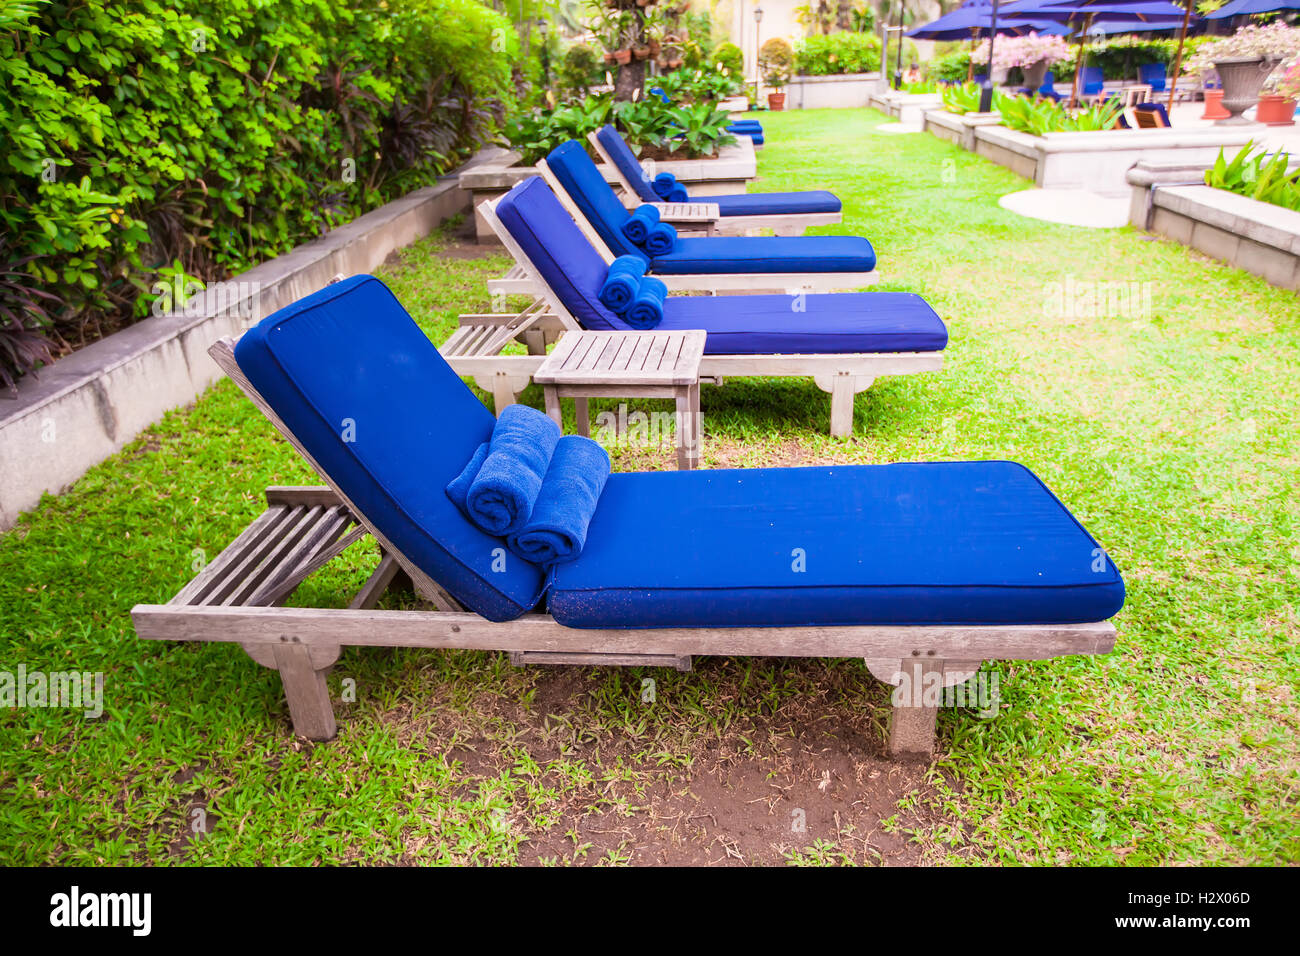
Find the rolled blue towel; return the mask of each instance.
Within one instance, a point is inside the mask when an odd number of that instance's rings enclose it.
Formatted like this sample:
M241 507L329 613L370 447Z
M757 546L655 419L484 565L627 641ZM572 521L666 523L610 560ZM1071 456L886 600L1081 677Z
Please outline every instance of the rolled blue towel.
M467 499L470 487L477 476L489 451L489 442L484 442L478 447L470 460L461 473L448 484L445 490L448 497L464 513L468 516Z
M657 327L663 319L664 304L667 296L667 286L660 280L650 276L645 276L640 279L638 292L624 316L625 323L637 330L648 330Z
M586 437L564 436L557 443L530 518L519 532L507 539L508 546L520 557L541 565L569 562L577 558L585 545L588 527L610 472L610 457L599 444Z
M665 172L657 174L651 184L651 187L655 194L667 201L673 188L677 184L675 177L672 173Z
M675 228L670 223L657 223L650 231L643 247L650 256L658 256L665 255L671 252L675 246L677 235Z
M660 222L659 212L655 206L648 204L641 204L622 225L621 230L627 239L639 246L645 243L650 230Z
M645 270L645 261L638 256L618 256L609 266L606 278L598 294L600 302L619 315L626 311L637 293L639 280Z
M685 187L679 183L674 185L667 198L668 202L681 203L687 202L691 199Z
M471 520L487 533L504 536L517 532L529 518L560 434L559 426L546 415L528 406L516 404L506 407L497 420L484 461L467 493L466 508Z

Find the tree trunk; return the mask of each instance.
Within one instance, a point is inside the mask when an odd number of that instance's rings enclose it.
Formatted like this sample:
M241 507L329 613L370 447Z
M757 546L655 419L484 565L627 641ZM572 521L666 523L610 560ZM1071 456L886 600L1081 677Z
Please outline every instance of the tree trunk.
M617 75L615 79L614 96L615 101L632 101L635 92L641 90L644 96L645 69L646 61L633 59L628 64L619 66Z
M614 97L615 101L630 101L638 90L643 97L647 61L633 58L629 63L619 66L615 80ZM633 12L634 21L630 36L625 39L630 47L647 43L644 29L645 9L637 6L634 0L618 0L618 8L629 9Z

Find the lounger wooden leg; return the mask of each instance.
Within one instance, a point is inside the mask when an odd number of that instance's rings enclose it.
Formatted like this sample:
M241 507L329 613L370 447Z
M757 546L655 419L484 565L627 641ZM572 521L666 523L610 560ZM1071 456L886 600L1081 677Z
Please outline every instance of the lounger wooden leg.
M330 740L336 735L337 727L326 683L329 666L319 668L314 666L310 649L302 644L286 644L273 647L275 664L279 671L293 722L295 733L308 739L320 741Z
M589 400L583 397L576 397L574 401L575 407L575 431L579 436L589 437L590 431Z
M546 355L546 344L545 334L542 330L534 329L530 329L524 333L523 339L529 355Z
M892 691L893 704L887 749L891 756L914 754L929 756L934 749L936 719L938 710L937 701L926 700L926 691L937 680L933 675L940 675L937 681L942 682L943 662L930 659L902 662L904 681Z
M871 387L874 381L874 377L855 375L845 372L840 372L832 375L817 375L814 379L819 388L831 394L830 432L832 437L846 437L852 433L853 423L854 395Z
M518 392L527 384L519 385L517 378L504 372L497 372L493 377L492 385L495 413L499 416L505 408L518 401Z

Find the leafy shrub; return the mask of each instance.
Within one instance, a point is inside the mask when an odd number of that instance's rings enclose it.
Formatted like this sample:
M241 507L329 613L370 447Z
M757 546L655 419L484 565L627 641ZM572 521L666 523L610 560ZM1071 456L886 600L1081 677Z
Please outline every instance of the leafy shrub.
M579 42L571 45L565 51L558 72L557 79L560 90L568 98L585 96L589 88L602 82L605 72L602 57L588 44Z
M981 92L981 86L972 80L971 82L947 85L940 91L946 111L959 115L978 111ZM995 90L994 95L994 103L1002 95Z
M1036 135L1058 132L1096 131L1110 129L1117 123L1122 107L1118 101L1112 99L1082 110L1070 111L1061 103L1048 99L998 94L995 98L995 108L1001 113L1003 124L1014 130Z
M1251 141L1246 144L1231 161L1226 160L1222 148L1213 166L1205 174L1206 185L1300 212L1300 173L1289 173L1290 155L1282 151L1271 154Z
M727 74L743 80L744 64L743 52L736 44L729 42L722 42L715 47L710 57L710 63L716 69L720 68L726 70Z
M927 66L928 74L931 78L946 83L965 82L967 78L970 55L968 50L960 50L931 60Z
M872 72L880 69L881 47L879 39L873 35L843 32L826 35L810 36L800 42L795 53L794 72L798 75L823 76ZM907 53L905 48L905 64L915 60L915 47L911 61L906 59Z
M758 67L765 83L779 91L789 82L794 61L794 52L789 42L781 37L773 37L764 43L758 53Z
M0 159L0 234L7 236L6 282L18 272L56 298L47 301L53 335L75 342L149 314L153 285L166 265L179 261L187 275L218 281L435 178L496 132L511 94L511 65L519 45L507 19L475 0L60 0L40 4L0 0L0 124L8 138ZM29 369L32 350L14 345L15 323L6 317L0 359L6 379ZM40 324L29 307L20 323L24 336Z
M550 111L534 110L515 116L507 123L506 134L511 146L520 152L522 164L533 165L555 148L570 140L586 143L588 134L611 122L623 133L631 146L669 155L682 151L685 159L712 155L718 147L735 141L735 137L726 130L730 122L727 112L717 109L716 101L665 104L657 95L630 101L614 101L611 93L590 96L581 102Z

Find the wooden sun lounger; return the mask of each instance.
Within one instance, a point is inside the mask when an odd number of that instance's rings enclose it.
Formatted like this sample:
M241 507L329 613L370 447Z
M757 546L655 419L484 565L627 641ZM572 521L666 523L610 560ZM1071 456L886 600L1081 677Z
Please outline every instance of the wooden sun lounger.
M964 683L987 659L1042 659L1065 654L1107 653L1114 647L1115 631L1111 624L972 626L870 626L600 630L565 628L548 615L535 612L505 623L493 623L464 609L378 532L332 481L248 381L236 363L230 338L213 344L210 354L330 486L268 488L267 509L166 605L136 605L130 613L138 635L143 639L238 643L255 662L279 671L296 733L313 740L330 740L338 731L325 677L345 646L413 647L507 651L515 664L668 666L688 671L695 656L859 657L880 680L896 685L906 679L915 687ZM345 609L289 608L281 606L301 582L368 533L374 537L384 554L378 567ZM894 700L887 747L890 754L930 754L938 708L909 697ZM409 581L434 610L376 610L374 606L386 590Z
M649 202L659 209L661 219L676 226L703 228L706 235L748 235L762 229L771 229L776 236L800 236L810 227L837 224L842 221L842 212L825 212L739 216L723 217L717 203L709 203L706 197L685 203ZM634 209L643 204L635 189L593 132L586 135L607 168L615 174L620 191L620 197L627 208ZM547 180L554 190L556 185Z
M514 403L544 359L546 347L564 331L582 328L496 214L496 201L488 200L479 206L480 213L515 260L518 273L536 299L524 313L462 315L460 327L439 350L458 375L474 378L479 387L493 394L497 412ZM943 363L943 352L736 355L704 355L700 367L702 383L721 384L727 376L812 377L819 388L831 394L830 435L841 438L852 433L854 396L870 387L877 377L940 370ZM529 355L500 355L501 348L515 339L529 345Z
M785 293L797 289L818 293L859 289L879 282L879 275L875 270L868 272L811 273L740 273L657 275L670 291L707 292L768 292ZM616 257L550 169L545 160L539 160L535 167L565 209L607 264ZM487 282L490 294L527 294L537 292L536 286L531 284L526 273L517 273L512 269L505 277Z

